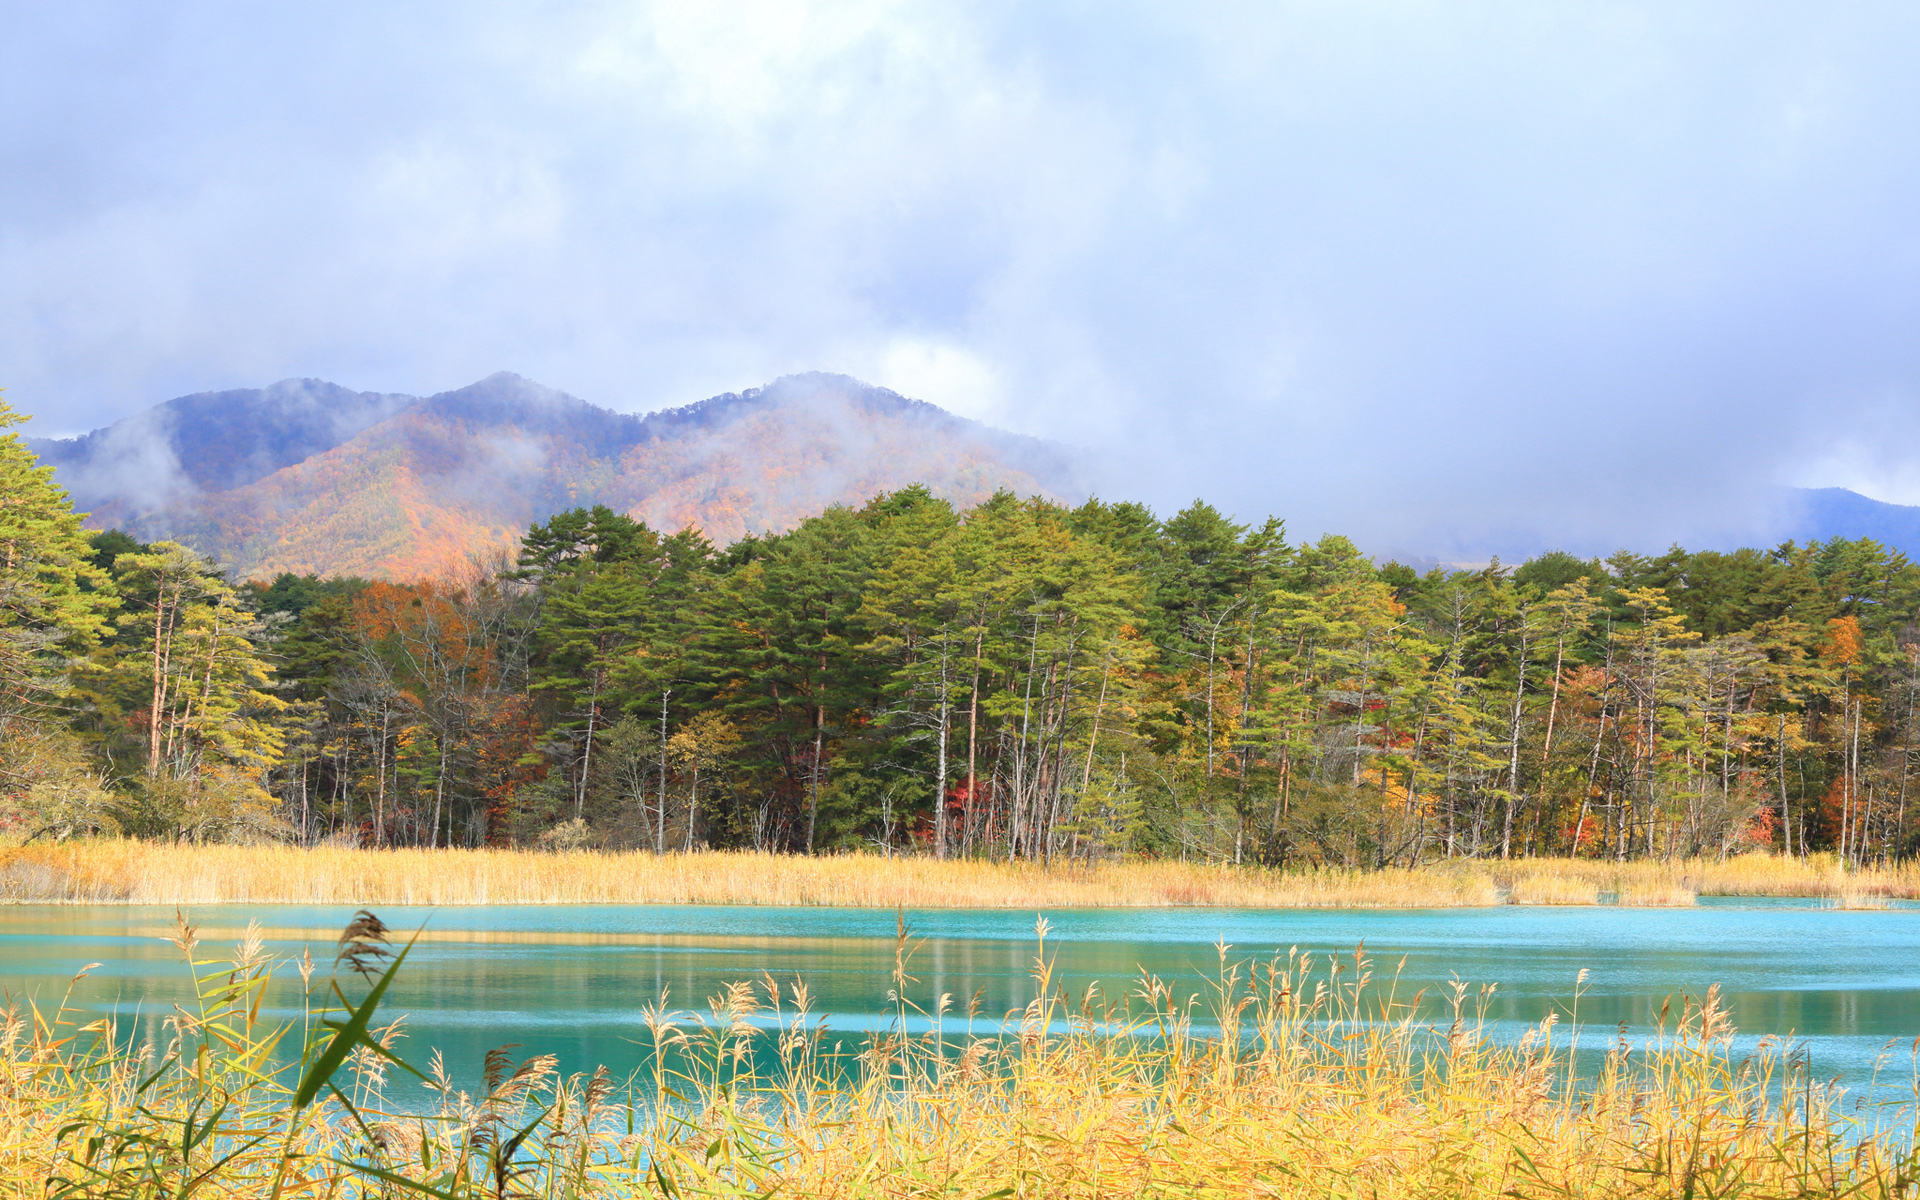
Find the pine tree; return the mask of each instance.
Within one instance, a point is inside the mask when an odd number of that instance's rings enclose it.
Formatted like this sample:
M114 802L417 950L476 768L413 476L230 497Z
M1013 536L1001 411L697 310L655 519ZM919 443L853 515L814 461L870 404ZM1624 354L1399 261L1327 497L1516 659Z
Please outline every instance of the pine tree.
M947 858L950 842L948 792L955 709L965 646L959 634L962 616L954 591L955 573L954 544L960 526L951 506L918 487L876 500L866 512L874 527L871 556L874 566L857 620L869 637L857 650L886 664L887 673L882 692L898 755L928 776L935 857ZM931 741L932 754L918 753L920 745Z
M149 831L203 838L243 830L264 831L275 826L266 779L283 754L286 731L279 719L289 703L275 693L264 649L272 630L210 560L177 543L157 542L144 552L118 554L113 577L129 606L116 656L106 666L105 691L144 734L145 772L141 782Z
M550 579L544 591L540 638L545 653L532 689L555 697L569 715L564 724L579 726L582 736L574 805L576 819L584 814L596 732L602 723L603 709L621 668L645 634L653 598L632 564L622 562L590 571L580 571Z
M36 719L65 689L67 660L84 652L106 629L117 604L106 574L92 563L92 550L67 493L53 482L53 468L42 466L16 433L0 434L0 738L13 734L16 723ZM14 428L26 420L0 399L0 431Z

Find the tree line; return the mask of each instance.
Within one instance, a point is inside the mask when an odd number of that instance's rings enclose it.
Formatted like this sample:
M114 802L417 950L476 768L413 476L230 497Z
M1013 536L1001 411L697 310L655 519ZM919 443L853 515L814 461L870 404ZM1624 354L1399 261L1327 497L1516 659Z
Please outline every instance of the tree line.
M1058 861L1140 855L1241 863L1411 864L1439 857L1720 855L1758 847L1795 855L1828 850L1857 865L1908 855L1920 818L1907 812L1920 658L1920 568L1872 540L1585 560L1563 553L1469 570L1377 565L1341 536L1292 545L1278 520L1243 525L1200 502L1163 521L1140 504L995 497L963 512L918 486L818 514L789 531L715 546L693 530L665 534L603 507L573 509L531 526L514 557L474 565L460 578L405 583L290 575L242 583L188 547L83 530L65 495L14 434L0 437L0 822L17 837L119 832L142 837L439 846L743 847L805 853L850 849Z

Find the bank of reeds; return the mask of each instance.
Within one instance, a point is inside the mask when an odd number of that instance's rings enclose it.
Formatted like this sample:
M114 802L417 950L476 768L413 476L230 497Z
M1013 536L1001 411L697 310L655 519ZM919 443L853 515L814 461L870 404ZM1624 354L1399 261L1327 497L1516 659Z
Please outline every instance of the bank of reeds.
M1920 864L1910 863L1854 869L1843 864L1830 853L1803 858L1752 853L1719 859L1637 860L1622 862L1593 859L1539 858L1477 864L1512 903L1575 904L1613 903L1646 906L1686 906L1702 896L1819 898L1840 907L1878 908L1890 900L1920 900Z
M595 903L824 905L892 908L1237 907L1438 907L1525 904L1690 905L1700 896L1814 897L1852 908L1920 897L1920 865L1847 870L1829 855L1803 859L1751 854L1722 859L1617 862L1587 859L1443 860L1413 869L1298 868L1282 870L1160 861L1058 865L852 854L810 857L732 852L657 855L641 852L300 848L288 846L204 846L117 840L0 845L0 901L145 904L272 903L411 905Z
M730 904L1025 908L1096 906L1447 906L1492 903L1494 890L1484 873L1456 870L1370 872L1334 869L1286 872L1161 862L1043 867L1035 864L865 855L800 856L729 852L678 854L520 851L199 846L106 840L0 848L0 897L14 900L95 903L205 904L222 902L411 905L542 903Z
M255 936L224 961L202 957L183 919L180 939L198 979L199 1007L171 1018L164 1045L140 1045L105 1019L84 1023L69 1009L12 1014L0 1029L0 1197L183 1196L244 1198L754 1196L827 1197L1509 1197L1598 1196L1889 1197L1913 1195L1912 1130L1852 1125L1781 1042L1735 1058L1727 1018L1710 992L1643 1047L1607 1038L1596 1070L1574 1071L1578 991L1566 1027L1550 1019L1510 1046L1488 1040L1482 991L1461 985L1442 998L1400 996L1373 980L1366 960L1236 962L1226 946L1206 995L1188 998L1147 977L1125 998L1062 996L1051 978L1041 922L1032 1003L992 1022L943 996L915 1005L910 944L903 931L892 984L893 1027L841 1052L810 1013L805 985L770 979L731 987L699 1013L645 1009L652 1061L623 1087L600 1074L557 1077L552 1059L489 1054L482 1079L451 1080L436 1057L419 1078L390 1054L377 1010L405 1005L402 961L384 961L383 929L363 914L345 936L330 1007L281 1024L262 1016L271 969Z

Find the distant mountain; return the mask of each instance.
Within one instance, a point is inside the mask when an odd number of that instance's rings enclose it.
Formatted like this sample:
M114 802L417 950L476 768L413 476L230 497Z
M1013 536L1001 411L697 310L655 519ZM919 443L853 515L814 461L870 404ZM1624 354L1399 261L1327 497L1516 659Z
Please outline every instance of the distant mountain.
M182 496L243 486L328 449L417 402L412 396L355 392L320 380L286 380L266 388L202 393L177 398L80 437L63 440L29 439L29 446L58 471L58 477L83 511L118 510L134 512L158 508Z
M982 425L844 376L811 373L643 417L615 413L506 372L467 387L429 397L359 393L316 380L286 381L267 388L183 397L77 439L30 442L97 527L119 526L147 540L168 538L196 546L253 578L291 570L419 579L459 570L474 556L509 550L531 522L573 505L604 503L669 531L693 525L718 542L788 527L835 502L852 503L917 482L960 504L975 503L1002 488L1069 499L1081 494L1065 449Z
M1834 488L1808 489L1781 489L1786 494L1777 519L1777 541L1793 540L1803 542L1841 537L1849 539L1871 538L1920 561L1920 507L1878 501L1846 489Z

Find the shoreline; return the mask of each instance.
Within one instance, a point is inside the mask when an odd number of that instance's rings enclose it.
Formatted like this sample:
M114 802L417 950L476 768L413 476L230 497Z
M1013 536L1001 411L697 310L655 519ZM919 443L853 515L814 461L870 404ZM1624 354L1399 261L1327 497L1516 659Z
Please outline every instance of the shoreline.
M1802 861L1755 853L1729 858L1617 863L1584 859L1444 860L1414 868L1262 867L1151 861L1058 865L852 854L808 857L737 851L657 855L649 851L568 851L200 845L100 840L0 846L0 903L101 905L267 904L464 905L679 905L947 909L1129 908L1400 909L1529 906L1691 907L1701 897L1827 900L1838 908L1884 908L1889 901L1920 900L1920 866L1843 870L1829 855Z

